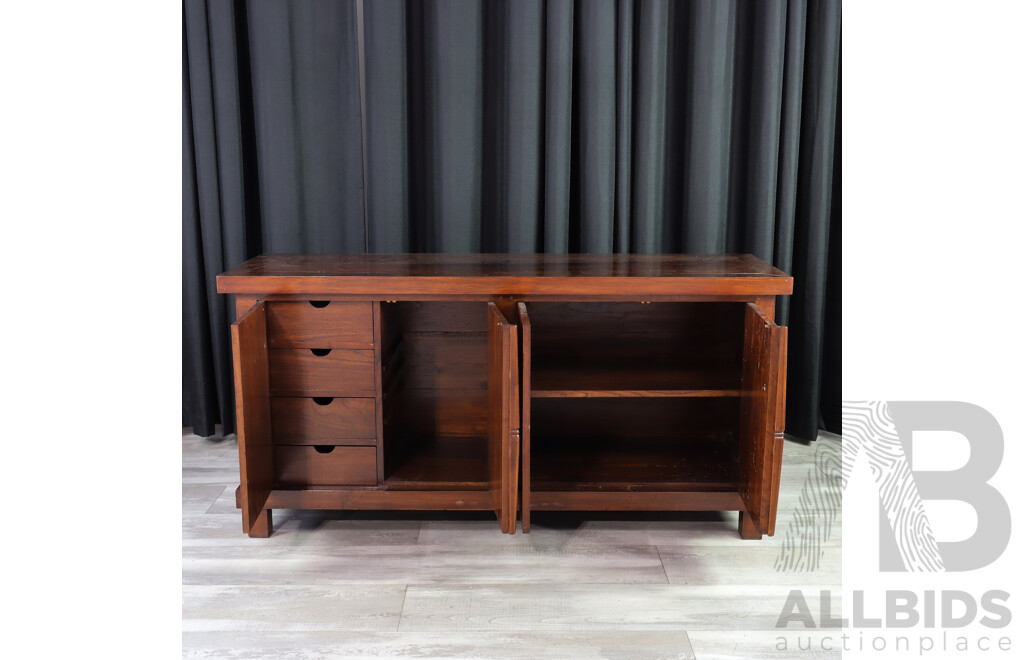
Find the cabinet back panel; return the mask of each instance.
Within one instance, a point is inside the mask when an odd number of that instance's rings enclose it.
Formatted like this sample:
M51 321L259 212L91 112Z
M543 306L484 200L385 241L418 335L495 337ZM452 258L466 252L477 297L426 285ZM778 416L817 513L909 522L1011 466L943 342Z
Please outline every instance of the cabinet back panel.
M729 436L734 438L738 435L739 400L735 398L682 399L675 398L579 398L575 399L533 399L531 405L531 430L534 444L542 443L544 437L619 437L624 438L647 437L675 438L690 437Z
M711 368L739 373L742 357L743 305L739 303L642 303L620 302L553 303L533 302L528 304L533 331L534 362L539 364L588 361L596 363L606 360L620 363L661 361L697 369Z
M385 458L390 464L389 452L405 453L403 437L462 436L484 437L487 432L487 363L486 304L481 302L399 302L381 304L383 345L401 352L401 358L394 361L400 373L388 373L388 380L394 379L402 384L383 403L387 425L385 433Z
M404 301L395 303L383 303L381 309L391 326L405 331L428 332L455 332L486 333L486 303L481 302L437 301Z

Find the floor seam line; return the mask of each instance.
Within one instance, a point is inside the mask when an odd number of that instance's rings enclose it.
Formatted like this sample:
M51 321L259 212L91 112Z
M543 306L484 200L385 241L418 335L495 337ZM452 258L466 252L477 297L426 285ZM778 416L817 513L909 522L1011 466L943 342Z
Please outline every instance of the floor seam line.
M395 631L396 633L401 632L401 628L404 615L404 610L407 598L409 586L410 585L406 584L403 591L403 600L400 608L398 620Z
M660 551L660 545L655 544L654 547L658 555L660 565L661 565L665 579L665 584L671 584L667 572L663 558Z

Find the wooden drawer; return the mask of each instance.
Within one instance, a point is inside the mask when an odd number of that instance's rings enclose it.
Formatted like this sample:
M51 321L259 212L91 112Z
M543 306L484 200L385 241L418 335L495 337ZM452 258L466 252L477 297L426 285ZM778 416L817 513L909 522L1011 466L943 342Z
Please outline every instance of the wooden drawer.
M325 445L315 446L274 446L274 474L276 484L281 487L293 488L344 486L376 486L376 449L372 447L356 447Z
M281 396L320 397L375 396L375 367L374 350L316 349L269 349L269 377L271 394Z
M357 348L373 346L373 334L372 302L301 301L293 302L267 302L267 328L268 346L272 348L304 347L313 348Z
M375 400L371 398L309 398L275 397L271 399L271 426L274 444L308 445L327 444L376 445L376 409Z

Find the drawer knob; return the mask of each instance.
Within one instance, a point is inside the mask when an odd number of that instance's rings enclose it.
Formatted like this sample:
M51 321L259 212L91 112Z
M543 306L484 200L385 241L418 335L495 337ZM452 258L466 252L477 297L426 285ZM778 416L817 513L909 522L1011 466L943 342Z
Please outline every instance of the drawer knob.
M310 349L313 355L320 357L323 357L329 355L333 349Z
M334 397L313 397L313 401L318 405L323 406L329 405L334 399Z
M332 452L335 448L334 446L326 445L314 445L315 451L320 454L328 454Z
M323 308L327 307L330 303L330 301L309 301L309 304L315 308Z

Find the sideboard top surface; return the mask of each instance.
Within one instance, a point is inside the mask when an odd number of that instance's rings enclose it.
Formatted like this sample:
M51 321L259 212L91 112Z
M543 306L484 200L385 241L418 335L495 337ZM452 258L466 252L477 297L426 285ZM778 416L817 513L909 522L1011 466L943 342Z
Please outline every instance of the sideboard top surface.
M593 294L656 295L783 295L792 293L792 277L752 255L667 255L499 254L265 254L249 260L217 277L219 293L272 294L434 295L443 294L478 295L589 295Z

